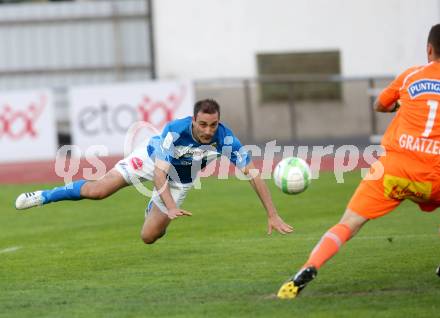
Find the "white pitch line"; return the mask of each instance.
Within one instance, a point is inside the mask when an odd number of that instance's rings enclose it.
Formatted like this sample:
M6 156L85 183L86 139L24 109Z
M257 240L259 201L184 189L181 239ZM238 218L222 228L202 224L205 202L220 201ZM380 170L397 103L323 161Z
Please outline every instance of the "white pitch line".
M18 246L14 247L10 247L2 250L0 250L0 254L14 252L22 248Z

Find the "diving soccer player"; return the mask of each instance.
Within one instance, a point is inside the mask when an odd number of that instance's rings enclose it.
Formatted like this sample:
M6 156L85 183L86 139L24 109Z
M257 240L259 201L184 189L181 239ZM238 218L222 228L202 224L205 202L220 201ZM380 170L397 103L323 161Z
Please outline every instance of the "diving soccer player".
M16 208L20 210L66 200L94 199L99 200L107 197L124 187L140 180L152 180L155 186L152 197L146 209L146 217L141 232L141 238L147 244L151 244L164 235L171 220L181 216L190 216L191 213L180 208L198 173L202 169L211 161L217 158L222 154L227 156L231 162L245 174L251 176L251 171L256 171L248 152L243 150L240 142L230 129L220 122L220 107L217 102L211 99L197 101L194 107L193 117L188 117L171 121L165 127L160 135L151 138L146 149L135 150L130 156L118 162L102 179L95 181L77 180L70 184L52 189L25 193L21 194L16 200ZM268 235L273 229L285 235L293 231L292 227L284 222L278 214L271 198L269 190L258 173L250 178L250 184L258 195L266 211L268 219Z

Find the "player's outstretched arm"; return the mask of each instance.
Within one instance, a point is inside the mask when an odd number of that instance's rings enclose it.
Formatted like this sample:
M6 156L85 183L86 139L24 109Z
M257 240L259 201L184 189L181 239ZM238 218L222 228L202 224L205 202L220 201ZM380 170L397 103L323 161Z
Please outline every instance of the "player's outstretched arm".
M259 172L255 173L257 170L251 161L242 171L245 175L250 177L250 183L253 188L259 197L263 205L266 210L268 219L268 234L271 235L273 228L277 231L282 234L287 234L292 232L293 230L292 226L284 222L278 214L276 209L273 203L269 190L265 182L261 177ZM253 172L251 175L251 171Z
M178 208L171 194L168 183L167 175L170 165L168 162L162 160L156 159L154 172L154 176L153 183L159 194L168 211L167 212L169 218L174 219L180 216L192 216L191 212Z

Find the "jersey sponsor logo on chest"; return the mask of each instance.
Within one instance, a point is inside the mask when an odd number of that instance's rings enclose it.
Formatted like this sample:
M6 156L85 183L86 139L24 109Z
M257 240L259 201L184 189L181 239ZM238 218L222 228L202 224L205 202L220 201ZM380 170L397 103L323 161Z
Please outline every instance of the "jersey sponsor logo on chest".
M208 158L217 157L217 152L215 148L208 146L210 148L206 148L192 147L192 145L188 145L190 146L176 146L174 150L175 158L191 158L194 160L201 160L204 158Z

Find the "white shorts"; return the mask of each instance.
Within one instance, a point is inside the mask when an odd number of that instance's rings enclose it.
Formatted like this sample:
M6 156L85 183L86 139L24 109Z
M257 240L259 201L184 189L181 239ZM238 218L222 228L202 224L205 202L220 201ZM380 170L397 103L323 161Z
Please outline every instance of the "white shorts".
M136 184L145 181L153 181L154 171L154 163L148 155L145 147L142 147L135 150L127 157L121 160L115 165L115 169L120 173L128 184ZM171 181L168 184L172 196L178 208L182 204L189 190L192 188L193 184L189 183L183 184ZM160 211L166 214L168 210L154 187L151 199L145 211L146 215L150 211L153 203L158 207Z

